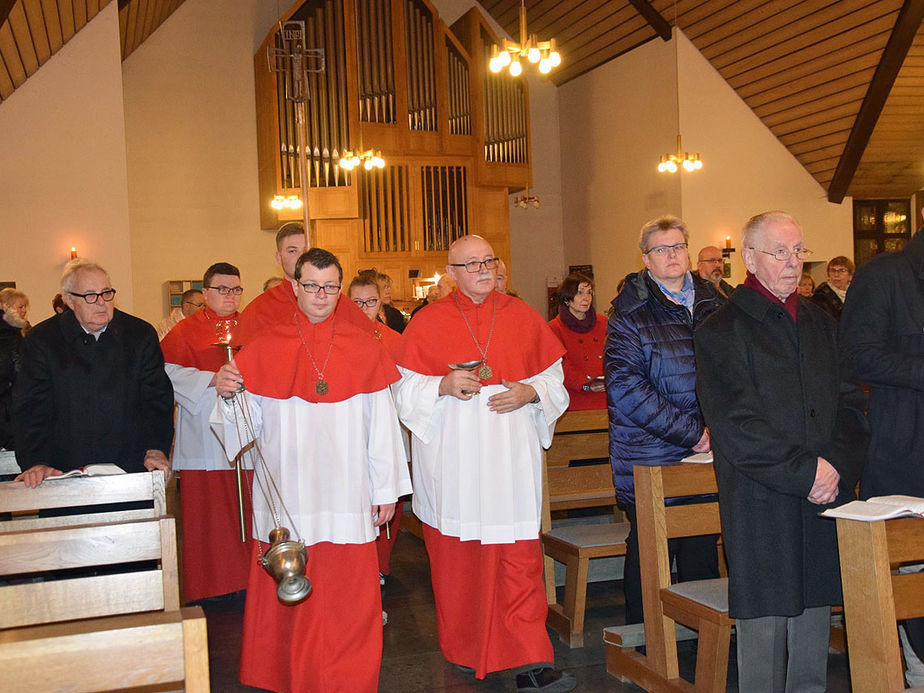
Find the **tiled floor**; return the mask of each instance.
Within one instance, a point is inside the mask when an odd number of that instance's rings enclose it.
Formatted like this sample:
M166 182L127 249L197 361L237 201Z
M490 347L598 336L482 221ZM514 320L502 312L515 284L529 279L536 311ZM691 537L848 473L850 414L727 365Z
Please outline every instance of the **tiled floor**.
M380 686L381 692L424 693L438 691L452 693L489 693L515 690L514 677L506 673L493 674L482 682L455 670L441 657L437 639L432 593L430 588L427 556L422 542L408 532L402 532L392 558L392 575L387 586L385 607L389 615L389 622L384 631L384 647ZM571 650L554 639L557 665L574 673L578 680L578 691L585 693L640 691L636 686L619 682L605 672L602 627L622 623L622 604L621 587L618 582L593 583L588 590L588 607L584 648ZM258 690L242 686L237 680L243 600L233 598L204 605L208 620L212 690L218 692L249 691ZM829 656L829 692L834 693L849 693L846 658L841 653ZM691 678L695 661L695 643L688 642L679 644L682 676ZM729 667L728 691L738 691L733 652Z

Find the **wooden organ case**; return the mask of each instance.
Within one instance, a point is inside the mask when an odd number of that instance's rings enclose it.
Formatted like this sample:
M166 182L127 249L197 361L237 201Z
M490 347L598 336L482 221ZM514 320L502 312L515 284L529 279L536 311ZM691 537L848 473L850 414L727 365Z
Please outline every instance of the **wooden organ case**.
M306 48L324 50L324 71L309 72L302 137L305 144L312 245L330 250L340 257L346 280L359 269L375 267L393 277L393 296L399 304L414 297L414 275L421 278L444 273L448 244L466 232L482 235L509 265L509 191L530 183L528 95L526 80L488 71L491 48L498 40L477 9L470 10L449 29L427 0L309 0L296 3L279 21L304 21ZM296 105L285 96L292 91L292 72L269 69L268 48L283 54L292 48L277 25L254 56L256 93L261 224L265 230L302 217L302 210L275 210L270 204L275 196L301 195ZM346 151L379 150L387 165L383 168L343 170L338 162Z

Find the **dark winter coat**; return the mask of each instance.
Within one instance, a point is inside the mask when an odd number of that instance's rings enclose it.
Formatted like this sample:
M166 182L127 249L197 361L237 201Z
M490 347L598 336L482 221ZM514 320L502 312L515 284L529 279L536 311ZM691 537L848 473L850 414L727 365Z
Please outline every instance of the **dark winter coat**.
M817 515L823 508L806 500L814 483L818 456L827 460L841 475L837 505L853 498L868 439L861 389L845 381L837 360L836 323L812 302L799 298L796 324L783 306L747 287L739 287L728 302L696 331L696 345L699 399L711 436L719 494L723 536L728 565L730 615L736 618L798 615L806 608L840 603L841 597L835 522Z
M23 471L41 463L65 472L90 463L107 462L116 464L129 472L144 472L143 459L147 449L169 453L173 435L173 388L165 372L163 358L154 328L149 323L115 309L113 318L98 340L85 333L71 310L37 324L23 340L21 369L13 389L13 421L17 460Z
M633 464L653 466L675 463L690 453L703 434L704 426L696 398L693 330L720 306L720 300L714 287L708 282L694 278L695 296L693 316L686 308L667 299L647 271L627 276L624 288L612 302L613 310L607 325L604 365L609 421L610 455L618 501L623 505L634 505Z
M869 418L872 436L861 484L861 497L899 493L924 497L924 229L920 229L901 252L878 255L859 268L850 286L840 328L842 344L853 378L870 387Z
M839 321L842 313L844 303L826 281L816 288L811 298L812 301L835 319Z
M10 449L14 447L11 418L11 411L12 389L19 366L19 358L20 346L23 339L21 328L12 326L3 319L3 311L0 311L0 447Z

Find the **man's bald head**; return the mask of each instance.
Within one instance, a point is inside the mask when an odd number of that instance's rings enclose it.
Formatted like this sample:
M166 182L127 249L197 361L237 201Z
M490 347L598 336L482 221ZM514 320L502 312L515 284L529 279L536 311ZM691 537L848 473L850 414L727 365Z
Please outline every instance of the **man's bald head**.
M458 239L450 246L449 253L447 272L456 283L459 291L476 303L482 303L495 289L496 258L493 250L489 243L482 237L474 235L467 235ZM475 271L470 272L468 267L473 267ZM490 269L486 263L493 265Z

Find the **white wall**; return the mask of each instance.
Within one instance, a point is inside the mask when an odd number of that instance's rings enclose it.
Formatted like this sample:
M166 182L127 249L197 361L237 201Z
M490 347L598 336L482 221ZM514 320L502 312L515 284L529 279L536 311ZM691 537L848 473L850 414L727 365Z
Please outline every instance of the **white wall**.
M661 40L654 40L564 85L559 89L560 107L565 264L593 264L597 286L597 310L603 312L615 294L618 281L642 265L637 245L639 228L649 219L664 214L682 215L680 182L677 178L658 174L656 168L659 154L675 150L677 125L676 78L672 52Z
M207 266L218 261L229 261L241 269L245 303L258 294L265 278L279 273L273 259L274 235L260 230L258 210L257 161L252 47L255 18L255 0L190 0L179 7L157 31L125 61L123 68L133 269L137 315L153 321L165 315L165 282L169 279L200 279Z
M0 248L0 280L15 280L31 301L30 320L34 323L52 315L51 299L58 290L60 274L74 245L80 255L102 263L110 272L119 307L131 311L133 307L121 74L121 63L117 3L111 3L0 106Z

